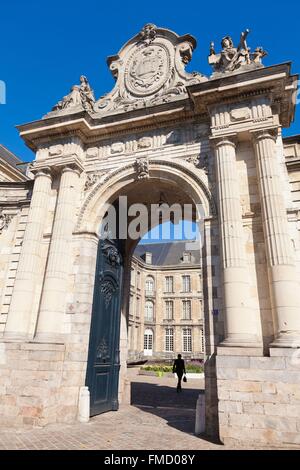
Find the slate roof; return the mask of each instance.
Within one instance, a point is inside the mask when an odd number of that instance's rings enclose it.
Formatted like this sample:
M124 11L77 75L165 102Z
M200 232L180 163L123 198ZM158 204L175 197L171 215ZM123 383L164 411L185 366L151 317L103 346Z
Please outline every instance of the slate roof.
M189 244L192 242L185 240L181 241L161 243L139 244L136 248L134 254L137 258L141 258L144 262L144 256L146 252L152 253L152 265L161 266L172 266L181 264L188 265L200 265L200 249L191 250L187 244ZM183 263L183 254L185 251L191 253L191 263ZM196 245L194 245L199 247L199 243Z
M5 147L1 144L0 145L0 159L3 160L18 171L24 174L25 176L26 172L26 165L18 165L18 163L22 163L22 160L21 160L15 155Z

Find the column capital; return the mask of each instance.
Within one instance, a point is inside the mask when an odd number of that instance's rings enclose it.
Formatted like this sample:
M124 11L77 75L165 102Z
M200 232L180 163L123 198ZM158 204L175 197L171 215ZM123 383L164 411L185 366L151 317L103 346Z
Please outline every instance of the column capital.
M259 141L265 139L272 139L275 143L278 136L278 131L279 131L278 127L272 127L274 128L270 128L254 130L250 131L251 136L254 141Z
M77 166L79 165L73 164L68 164L66 165L61 167L61 174L68 173L66 172L76 173L79 177L82 172L84 168Z
M68 171L77 171L80 175L84 170L83 162L75 156L65 156L62 158L55 158L47 159L43 161L35 161L32 165L31 171L34 173L41 171L47 172L53 176L56 176L64 171L64 169L68 168L67 172Z
M79 159L75 158L68 158L61 161L55 163L54 167L57 174L62 174L68 172L78 173L79 176L84 170L83 164L82 163Z
M47 166L34 166L29 170L34 174L35 178L35 179L40 176L45 176L51 179L52 181L53 173L51 167Z
M212 136L208 139L210 139L210 141L215 148L217 148L224 145L228 145L233 147L236 148L237 140L237 134L228 134L230 135L220 136Z

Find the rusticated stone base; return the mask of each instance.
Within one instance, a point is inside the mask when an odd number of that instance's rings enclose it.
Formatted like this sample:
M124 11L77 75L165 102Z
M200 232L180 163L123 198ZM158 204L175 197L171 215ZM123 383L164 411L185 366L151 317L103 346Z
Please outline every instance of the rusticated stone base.
M41 426L59 421L73 420L77 412L78 387L70 387L64 386L63 367L65 352L65 346L61 344L30 343L10 342L0 342L0 423L5 426L36 425Z
M80 388L85 384L87 357L87 342L78 343L70 342L65 344L33 342L19 342L3 340L0 343L0 426L21 426L26 425L43 426L53 423L71 423L77 420L78 414L78 404ZM128 392L124 386L126 379L126 370L121 366L119 385L119 403L123 402L124 396Z
M217 381L219 405L219 424L220 438L225 444L244 443L251 443L268 444L275 446L290 444L300 445L300 351L296 349L278 348L270 348L270 357L261 357L254 355L245 355L236 348L235 355L229 355L225 348L218 348L218 354L216 359L217 371Z

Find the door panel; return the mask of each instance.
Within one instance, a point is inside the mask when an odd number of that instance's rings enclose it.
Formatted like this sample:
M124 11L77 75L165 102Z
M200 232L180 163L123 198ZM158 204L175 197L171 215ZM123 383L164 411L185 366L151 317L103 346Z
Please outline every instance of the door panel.
M119 250L117 241L107 240L101 240L99 243L97 259L91 327L89 349L86 383L90 390L91 408L91 416L99 414L106 411L118 409L118 384L120 364L119 354L120 318L122 283L122 258Z

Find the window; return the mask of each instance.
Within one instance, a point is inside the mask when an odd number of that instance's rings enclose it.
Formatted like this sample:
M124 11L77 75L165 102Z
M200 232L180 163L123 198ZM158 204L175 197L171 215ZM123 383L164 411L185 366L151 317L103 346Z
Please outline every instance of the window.
M144 354L147 355L152 355L153 345L153 331L149 329L146 329L144 335Z
M148 276L146 279L146 293L153 293L154 289L154 279L152 277Z
M130 315L132 315L133 317L134 313L134 296L132 295L130 295L130 304L129 311Z
M138 317L139 319L140 315L140 299L138 296L136 299L136 312L135 310L136 317Z
M173 318L173 301L166 301L165 304L165 318L169 320L172 320Z
M204 353L204 333L203 328L200 329L200 333L201 349L201 353Z
M182 313L182 318L185 320L190 320L191 318L191 301L189 300L183 300L182 305L183 308Z
M190 328L184 328L183 331L183 352L192 352L192 333Z
M183 262L191 262L191 253L189 252L184 252L183 255Z
M174 340L173 329L171 328L167 328L165 331L165 351L168 352L173 352L174 350Z
M137 271L136 281L136 285L139 290L141 286L140 285L141 283L140 282L141 280L140 271Z
M153 316L154 311L154 307L153 302L149 301L147 301L145 305L145 320L148 321L153 321L153 320L154 314Z
M135 281L136 281L135 277L136 273L134 269L132 267L131 272L131 286L135 286Z
M191 292L191 279L189 275L184 275L183 277L182 275L182 280L183 284L182 286L183 292Z
M148 252L146 252L145 255L145 260L146 264L152 264L152 253Z
M173 276L166 276L165 281L165 289L167 293L173 293Z

